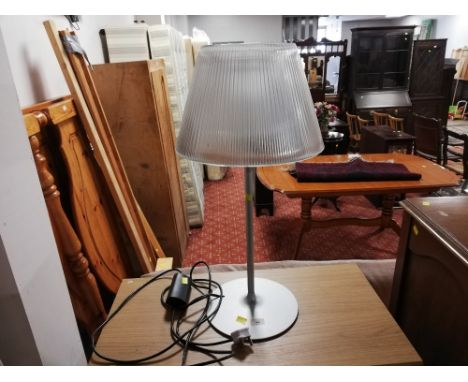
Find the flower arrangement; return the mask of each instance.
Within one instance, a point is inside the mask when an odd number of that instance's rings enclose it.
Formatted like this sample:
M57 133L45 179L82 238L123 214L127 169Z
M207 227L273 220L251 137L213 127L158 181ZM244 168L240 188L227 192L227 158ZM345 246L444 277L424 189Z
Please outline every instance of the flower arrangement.
M328 123L334 121L339 110L339 109L336 105L325 102L315 102L314 105L317 117L320 125L323 126L327 126L328 129Z

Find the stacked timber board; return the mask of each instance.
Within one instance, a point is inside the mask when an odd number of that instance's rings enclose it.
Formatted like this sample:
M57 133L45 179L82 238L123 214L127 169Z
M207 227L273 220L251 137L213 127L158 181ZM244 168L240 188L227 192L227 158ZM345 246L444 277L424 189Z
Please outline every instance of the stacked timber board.
M142 42L137 43L130 37L135 35L135 31L131 28L114 28L105 30L109 55L111 51L118 51L127 58L134 45L147 44L149 40L150 53L147 58L158 58L163 59L165 63L169 100L176 138L180 129L185 104L188 92L188 75L185 43L181 33L168 25L161 25L149 26L141 26L148 34L140 37ZM203 174L203 164L180 158L180 169L183 186L185 202L190 227L202 226L204 219ZM124 54L125 46L121 41L127 41L128 54ZM119 29L118 39L107 37L116 35L116 29ZM110 62L119 62L115 54Z

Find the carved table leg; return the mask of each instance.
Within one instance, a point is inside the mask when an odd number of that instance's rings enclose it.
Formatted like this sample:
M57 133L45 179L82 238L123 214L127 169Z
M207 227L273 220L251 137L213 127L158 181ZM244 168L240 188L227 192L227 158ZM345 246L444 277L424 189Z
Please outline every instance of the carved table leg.
M311 214L312 202L312 198L302 198L301 203L301 213L302 225L298 240L296 246L294 257L295 261L298 257L299 251L304 233L310 230L311 224Z
M397 196L392 194L383 195L382 205L381 228L382 230L386 228L392 228L399 236L400 232L400 227L393 218L393 209L396 197Z

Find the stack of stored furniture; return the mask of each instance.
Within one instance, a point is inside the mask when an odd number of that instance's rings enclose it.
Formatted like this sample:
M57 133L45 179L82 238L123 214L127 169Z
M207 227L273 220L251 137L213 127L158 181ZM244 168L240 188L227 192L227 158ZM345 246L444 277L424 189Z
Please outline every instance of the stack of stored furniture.
M158 25L149 27L144 24L137 27L115 28L106 29L100 33L105 37L105 55L109 56L110 62L129 61L130 57L136 60L143 60L159 58L164 60L166 67L166 74L172 120L177 138L188 91L188 79L185 43L181 34L168 25ZM180 170L185 200L186 212L190 226L199 226L203 224L203 165L180 158ZM144 58L139 54L143 45L148 48L148 53Z
M151 53L151 58L157 58L164 59L166 66L166 70L172 115L176 136L177 137L181 125L184 108L188 93L188 87L185 45L181 34L173 28L168 25L156 25L148 27L148 35ZM203 164L181 159L180 164L184 186L188 217L190 226L198 226L203 224L203 205L204 201L203 196Z
M80 329L89 336L105 318L112 298L117 292L122 280L126 278L139 275L146 272L137 259L138 255L129 238L128 232L119 219L109 186L103 177L100 169L96 162L93 147L90 143L71 97L64 98L38 104L23 110L24 118L55 237L72 303ZM165 255L160 250L159 255Z
M136 197L151 226L156 234L165 253L174 258L175 265L181 265L185 254L188 232L188 223L181 181L179 163L175 150L175 137L168 100L164 62L160 60L152 60L111 64L95 65L92 74L117 146ZM111 88L108 84L117 84Z
M116 223L112 218L113 211L107 198L99 199L98 187L102 185L98 181L89 151L83 136L79 131L81 127L71 97L38 104L24 110L24 120L49 214L72 304L80 330L90 335L106 317L105 299L101 294L102 290L116 294L121 280L134 274L129 263L129 259ZM78 170L82 176L75 177ZM86 192L83 184L86 180Z
M139 208L131 189L118 152L112 136L111 131L91 76L89 65L84 54L80 53L81 49L74 33L66 31L57 31L51 20L44 23L52 46L76 105L80 119L87 137L92 147L94 158L98 165L111 196L126 233L134 250L140 266L143 271L154 268L156 264L155 255L158 251L162 252L152 231L147 224L146 218Z
M108 28L100 30L101 41L104 48L105 61L111 63L145 60L149 58L149 50L147 42L147 25L143 24L125 28Z
M55 237L75 313L81 330L89 336L104 319L110 303L124 278L133 277L155 270L156 259L165 255L134 196L91 77L89 66L82 54L70 52L69 42L76 41L73 32L63 31L58 32L49 20L45 25L52 47L73 97L67 97L38 104L23 110L24 118Z

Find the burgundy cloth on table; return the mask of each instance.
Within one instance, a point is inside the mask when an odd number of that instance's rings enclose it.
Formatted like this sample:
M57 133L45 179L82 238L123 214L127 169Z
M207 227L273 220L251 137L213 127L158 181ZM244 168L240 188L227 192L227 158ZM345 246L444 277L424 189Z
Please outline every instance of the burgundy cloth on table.
M396 180L420 180L421 174L410 172L403 164L386 162L371 162L365 161L359 158L356 158L348 162L340 163L296 163L296 177L299 182L329 182L352 181L373 181Z

